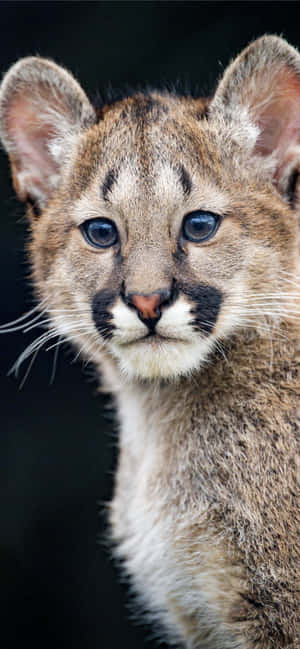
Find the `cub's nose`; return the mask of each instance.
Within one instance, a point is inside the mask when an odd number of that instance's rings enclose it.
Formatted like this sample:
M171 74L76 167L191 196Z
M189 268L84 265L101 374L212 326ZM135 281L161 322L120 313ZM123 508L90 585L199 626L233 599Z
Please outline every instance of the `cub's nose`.
M157 318L160 314L158 308L161 303L161 295L157 293L152 295L131 295L131 301L132 305L138 310L139 315L141 315L143 319L152 319Z
M127 294L126 298L126 303L137 310L139 318L151 329L152 329L161 316L161 311L160 307L170 301L171 294L171 290L162 290L148 295L138 294Z

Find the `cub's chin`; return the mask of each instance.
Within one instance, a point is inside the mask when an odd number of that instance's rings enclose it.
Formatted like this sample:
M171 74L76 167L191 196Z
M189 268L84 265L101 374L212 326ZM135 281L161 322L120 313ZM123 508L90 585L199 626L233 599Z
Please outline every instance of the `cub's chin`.
M178 341L157 336L155 336L124 344L110 343L111 352L117 360L121 371L129 379L151 380L160 379L173 380L181 376L185 376L200 368L203 363L207 360L214 343L213 337L202 340L190 342L186 341Z

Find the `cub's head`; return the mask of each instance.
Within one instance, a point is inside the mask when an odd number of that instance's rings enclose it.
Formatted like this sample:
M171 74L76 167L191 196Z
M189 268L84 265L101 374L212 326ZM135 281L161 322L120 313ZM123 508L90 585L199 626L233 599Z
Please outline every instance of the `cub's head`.
M14 186L20 199L27 203L32 235L30 247L34 282L43 308L47 313L52 331L72 341L86 357L97 362L107 355L129 376L145 379L177 377L199 368L216 346L241 329L256 330L259 336L278 329L282 318L293 316L293 289L299 256L299 226L297 217L300 161L300 55L278 37L263 37L249 46L227 70L210 103L165 93L137 94L103 108L98 116L74 77L53 62L39 58L25 58L12 67L3 80L0 95L0 134L11 161Z

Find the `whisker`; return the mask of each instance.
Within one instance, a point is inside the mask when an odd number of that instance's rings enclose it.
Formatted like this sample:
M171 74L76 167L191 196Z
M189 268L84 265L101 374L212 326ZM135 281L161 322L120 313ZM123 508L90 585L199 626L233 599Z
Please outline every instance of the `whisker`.
M11 333L20 331L27 333L36 328L43 327L50 327L30 343L20 354L9 371L9 375L13 373L18 376L21 367L26 360L32 356L21 382L19 388L22 389L29 375L38 353L45 344L49 343L52 339L59 338L52 344L48 345L46 350L55 349L54 354L52 370L50 378L50 385L54 380L57 364L59 348L67 336L74 334L80 337L89 336L93 335L94 339L88 349L93 347L96 343L99 349L99 340L93 323L78 322L78 318L82 319L91 316L91 311L87 308L76 307L56 308L52 309L45 298L30 310L17 318L0 326L0 333ZM86 347L86 341L82 347Z
M56 371L58 358L59 348L60 346L64 341L62 336L60 336L55 348L53 360L52 370L49 383L51 385L53 385L54 380Z
M65 340L65 336L71 334L73 331L77 333L85 335L88 334L94 334L95 332L93 328L87 328L89 327L83 328L74 326L69 332L63 334L59 334L59 332L57 332L57 336L61 335L59 337L63 338L63 342L67 342ZM47 352L56 347L59 343L57 342L46 348Z
M286 271L281 271L281 273L289 275L291 277L293 277L293 280L286 278L288 277L282 277L281 275L281 281L287 282L286 283L296 287L296 288L300 288L300 280L299 282L297 276L284 272Z
M23 333L26 333L35 328L38 327L45 325L47 325L51 322L50 318L47 318L47 319L40 321L34 324L30 324L30 326L26 326L26 328L22 329Z
M228 363L228 360L225 351L224 347L221 340L215 339L215 345L217 349L220 353L224 359L225 362Z
M287 271L284 271L283 268L280 272L280 275L287 275L294 278L299 278L299 281L300 279L299 275L294 274L296 273L291 273Z
M246 329L253 329L259 332L266 333L270 334L270 329L267 327L265 327L256 323L252 323L245 321L241 321L240 323L236 323L235 326L239 328ZM275 338L273 335L273 339L278 342L279 342L284 339L288 339L288 337L278 329L272 329L272 333L273 332L280 338Z
M31 343L25 349L20 355L17 359L9 372L9 375L14 372L17 377L20 368L24 361L33 353L38 350L46 343L53 338L55 338L62 334L55 329L50 329L52 330L47 331L37 338ZM66 336L74 332L81 333L85 335L91 333L95 334L94 329L83 326L79 324L80 325L74 325L67 330Z
M34 353L28 365L27 369L19 386L19 390L23 390L22 389L28 377L34 363L38 354L39 351L39 347Z
M296 322L300 321L300 317L294 314L285 314L281 313L275 314L269 314L253 313L248 315L252 317L252 321L255 322L255 316L263 317L264 315L270 318L270 320L274 322L274 325L279 320L281 323L286 322L286 323L289 321Z
M249 305L247 309L245 309L245 305L233 305L231 308L231 312L235 311L248 314L249 313L253 315L262 315L274 317L279 315L286 316L300 316L300 311L296 309L288 309L283 306L279 306L271 310L267 310L263 306L268 306L269 309L269 305L265 305Z
M0 334L12 333L13 332L20 331L24 331L27 326L37 321L38 321L38 319L42 317L45 312L46 311L44 311L40 313L27 323L23 322L21 324L14 326L9 326L9 322L7 325L3 325L0 329ZM35 326L38 326L38 322L37 322Z
M24 314L18 318L2 325L0 325L0 329L9 327L13 325L15 325L29 317L38 310L45 304L46 300L43 300L42 302L38 304L29 311Z
M100 351L104 346L105 342L103 342L99 344L99 340L96 336L95 332L94 331L95 337L95 339L91 341L91 345L88 347L88 351L85 350L84 347L85 344L81 347L75 357L74 356L73 362L75 363L83 352L87 354L87 356L90 351L91 348L92 350L95 343L97 346L97 351Z
M32 309L16 319L0 325L0 333L9 333L11 329L11 331L17 331L39 319L47 311L41 308L44 306L45 301L42 302ZM30 317L38 310L40 312L33 316L35 317Z
M36 339L27 347L25 349L19 356L10 370L8 374L16 373L15 374L17 377L19 369L22 364L35 350L40 348L44 343L52 337L57 336L57 332L50 331L43 334Z
M285 298L277 299L276 300L266 299L246 300L237 302L234 304L232 304L232 308L237 306L241 308L256 307L261 308L265 306L274 309L283 309L281 308L287 309L291 308L295 308L294 304L294 300L290 295L287 299L286 295Z
M58 309L54 309L50 308L49 311L51 314L54 313L63 313L61 314L68 313L73 313L78 316L78 313L91 315L91 310L89 309L84 309L81 307L75 306L77 307L70 307Z

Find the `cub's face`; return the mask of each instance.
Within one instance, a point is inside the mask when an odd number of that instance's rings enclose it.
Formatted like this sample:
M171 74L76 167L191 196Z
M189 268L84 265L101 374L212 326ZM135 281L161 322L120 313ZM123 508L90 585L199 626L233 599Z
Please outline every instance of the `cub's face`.
M32 249L35 279L58 333L72 339L92 360L107 352L128 376L149 379L157 377L175 377L199 368L207 359L211 350L239 328L256 324L258 329L266 327L266 307L261 300L265 295L268 315L275 305L267 295L281 292L282 286L280 270L290 272L295 255L295 218L287 218L287 207L271 188L261 183L249 159L243 160L238 146L231 140L224 150L226 136L195 114L194 105L182 105L180 100L154 99L140 96L126 101L108 112L102 121L87 132L77 146L74 164L70 169L57 199L34 225ZM273 315L278 316L277 306Z
M136 95L104 108L99 119L76 81L63 69L44 59L24 59L10 70L3 82L0 94L0 133L11 160L14 183L20 198L28 202L32 233L30 250L35 286L53 332L72 341L85 357L98 363L107 356L131 379L173 378L197 370L209 359L211 351L242 329L268 336L279 329L282 316L290 313L294 298L292 276L296 274L299 256L299 229L297 220L299 147L289 141L300 126L295 106L300 96L300 56L277 37L266 37L251 45L228 70L208 109L204 102L164 94ZM266 71L261 64L264 49L273 50ZM273 96L272 89L281 85L283 91ZM254 85L263 96L255 97ZM249 78L257 80L248 86Z

